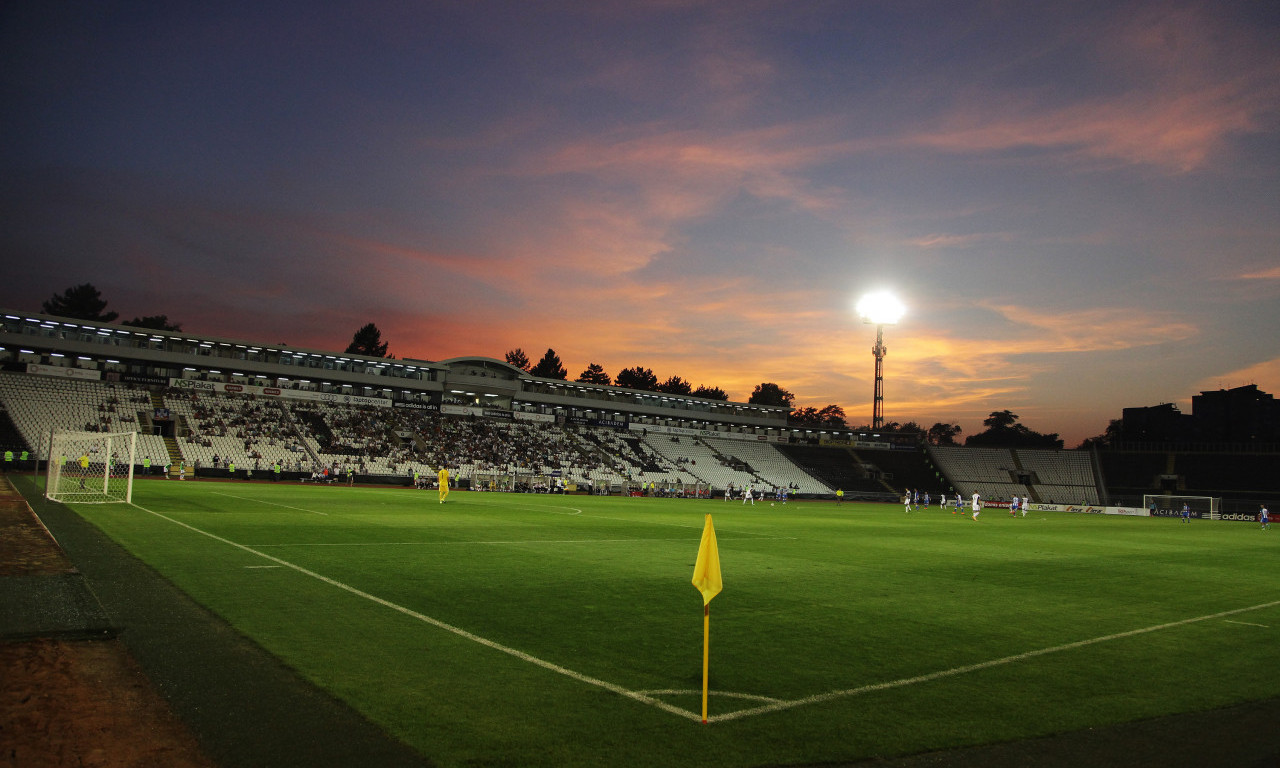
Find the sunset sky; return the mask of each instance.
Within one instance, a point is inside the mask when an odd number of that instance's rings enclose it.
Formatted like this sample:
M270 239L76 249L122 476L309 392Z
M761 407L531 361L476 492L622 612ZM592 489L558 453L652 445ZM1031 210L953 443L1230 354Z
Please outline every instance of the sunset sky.
M636 364L746 399L759 382L777 382L803 405L841 404L853 426L871 421L874 327L861 324L851 308L863 293L888 287L908 306L901 323L885 329L886 419L958 423L969 436L991 411L1010 409L1033 430L1060 433L1070 447L1099 432L1126 407L1176 402L1187 412L1196 392L1252 383L1280 395L1280 4L1272 2L737 1L529 2L72 2L17 0L0 9L0 241L4 265L0 307L32 311L69 286L91 281L123 318L162 313L194 333L342 351L359 325L376 322L396 356L430 360L555 348L573 379L592 362L612 374Z

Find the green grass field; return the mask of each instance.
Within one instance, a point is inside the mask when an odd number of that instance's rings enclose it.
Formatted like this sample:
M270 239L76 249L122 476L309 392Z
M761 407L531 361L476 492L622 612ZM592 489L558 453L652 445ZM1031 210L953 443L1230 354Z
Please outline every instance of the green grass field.
M441 506L434 491L236 483L137 482L133 505L80 505L77 511L235 628L441 765L586 766L590 765L743 766L843 761L1018 739L1280 695L1280 667L1259 662L1280 624L1280 529L1263 533L1253 524L1038 513L1015 519L993 508L976 521L936 509L906 515L898 505L803 503L773 506L707 501L455 493ZM705 513L714 515L725 587L711 605L711 723L701 724L702 598L690 583Z

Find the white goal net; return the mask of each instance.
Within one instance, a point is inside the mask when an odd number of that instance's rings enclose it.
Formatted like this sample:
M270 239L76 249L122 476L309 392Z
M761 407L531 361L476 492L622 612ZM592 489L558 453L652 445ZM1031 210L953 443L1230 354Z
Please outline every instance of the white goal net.
M136 432L113 433L57 431L52 434L51 446L47 466L46 497L51 500L67 503L130 503L131 499L136 443Z
M1144 508L1154 511L1155 515L1172 516L1180 516L1185 505L1194 516L1208 518L1217 515L1220 511L1221 497L1174 495L1144 495Z

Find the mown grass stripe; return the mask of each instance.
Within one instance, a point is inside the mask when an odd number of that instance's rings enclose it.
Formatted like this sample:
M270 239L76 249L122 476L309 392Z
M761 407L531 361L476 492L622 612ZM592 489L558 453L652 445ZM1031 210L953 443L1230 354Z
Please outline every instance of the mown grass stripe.
M630 690L622 686L583 674L481 636L366 592L288 561L270 555L248 546L230 540L155 511L133 504L137 509L211 539L286 567L324 583L460 637L585 684L595 686L688 720L700 722L700 715L644 694Z
M1280 605L1280 600L1225 611L1078 641L1001 658L912 677L830 692L788 701L780 701L758 707L710 717L708 722L719 722L772 713L802 706L856 696L862 694L907 686L965 674L1047 655L1192 624L1264 609Z

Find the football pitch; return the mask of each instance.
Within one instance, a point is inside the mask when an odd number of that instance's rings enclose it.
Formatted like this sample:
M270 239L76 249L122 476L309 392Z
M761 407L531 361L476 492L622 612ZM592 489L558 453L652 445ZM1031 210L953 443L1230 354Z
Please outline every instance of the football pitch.
M1013 740L1273 697L1280 694L1280 665L1263 663L1280 627L1280 530L1260 532L1256 524L1032 512L1025 518L988 508L978 520L936 508L905 514L900 505L811 502L786 504L453 492L442 506L433 491L251 483L146 481L135 484L134 505L76 505L74 509L234 628L440 765L589 766L593 765L748 766L846 761ZM711 602L710 723L701 723L702 598L690 582L706 513L714 515L725 590Z

